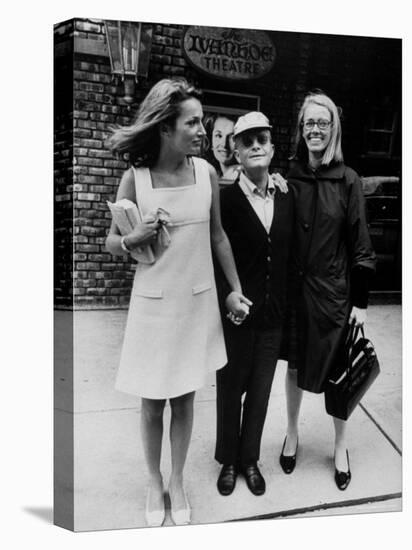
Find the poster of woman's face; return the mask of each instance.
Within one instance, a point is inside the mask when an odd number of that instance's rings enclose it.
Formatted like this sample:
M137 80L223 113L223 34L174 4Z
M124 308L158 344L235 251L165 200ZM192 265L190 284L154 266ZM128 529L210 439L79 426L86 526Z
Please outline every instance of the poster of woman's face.
M231 183L237 178L239 171L239 166L234 154L235 146L233 135L234 126L237 119L236 115L221 113L206 113L203 121L206 132L205 150L204 155L207 160L214 166L219 177L221 184L227 183Z

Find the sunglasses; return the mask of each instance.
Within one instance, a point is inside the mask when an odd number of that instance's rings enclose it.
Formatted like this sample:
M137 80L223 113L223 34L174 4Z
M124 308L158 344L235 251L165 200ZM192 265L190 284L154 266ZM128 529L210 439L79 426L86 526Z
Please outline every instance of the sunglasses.
M329 128L332 124L332 122L324 119L315 120L311 119L308 120L303 122L302 125L306 130L311 130L313 129L315 125L321 130L325 130Z
M247 148L252 147L256 140L260 146L270 143L271 139L270 134L266 132L261 132L257 133L247 133L239 135L239 139L243 146Z

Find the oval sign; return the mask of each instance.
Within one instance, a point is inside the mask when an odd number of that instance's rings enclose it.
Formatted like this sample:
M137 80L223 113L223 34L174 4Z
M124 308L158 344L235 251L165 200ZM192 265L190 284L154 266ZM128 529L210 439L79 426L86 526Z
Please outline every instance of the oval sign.
M214 27L191 26L186 31L183 37L183 51L187 60L196 68L210 75L220 78L232 80L245 80L259 78L271 70L275 61L275 48L269 37L264 31L254 30L222 28Z

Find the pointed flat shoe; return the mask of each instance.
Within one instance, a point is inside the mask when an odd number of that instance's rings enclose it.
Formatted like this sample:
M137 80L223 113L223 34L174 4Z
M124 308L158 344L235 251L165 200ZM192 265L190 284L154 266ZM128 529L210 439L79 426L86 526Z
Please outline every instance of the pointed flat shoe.
M351 475L348 450L346 450L347 459L348 467L348 471L346 472L340 471L335 467L335 482L338 488L343 491L347 488L351 480Z
M191 518L191 509L185 492L184 491L185 507L176 510L173 506L172 498L170 497L171 508L170 512L173 523L178 526L190 524ZM170 486L169 488L169 496L170 494Z
M295 468L298 448L298 441L296 447L295 454L290 456L288 456L284 455L284 451L287 437L285 437L280 457L279 456L279 461L282 468L285 474L291 474Z
M149 511L150 490L149 488L147 495L146 501L145 516L146 523L148 527L160 527L163 523L165 519L165 514L164 499L163 502L163 508L155 510Z

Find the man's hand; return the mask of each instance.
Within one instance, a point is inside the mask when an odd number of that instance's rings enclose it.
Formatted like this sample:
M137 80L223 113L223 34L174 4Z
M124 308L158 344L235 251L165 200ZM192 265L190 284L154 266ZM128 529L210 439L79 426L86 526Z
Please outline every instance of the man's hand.
M228 310L228 314L227 316L234 324L238 325L242 323L249 313L250 306L252 306L252 302L240 293L233 290L227 297L225 303Z

